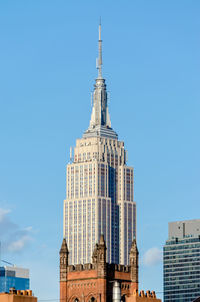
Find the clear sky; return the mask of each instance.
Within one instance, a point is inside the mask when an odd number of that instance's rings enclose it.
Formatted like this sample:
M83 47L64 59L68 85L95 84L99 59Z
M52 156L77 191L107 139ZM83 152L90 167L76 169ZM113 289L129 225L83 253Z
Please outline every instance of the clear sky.
M155 0L94 1L38 0L0 0L0 238L2 242L2 259L31 269L31 287L40 300L58 299L59 295L59 250L62 239L62 209L65 196L65 171L69 158L69 149L88 127L91 113L90 97L96 75L96 65L99 16L102 20L103 58L103 72L110 95L109 109L113 128L119 135L119 140L124 140L128 155L128 164L135 167L135 200L137 204L137 238L140 255L140 288L153 289L162 293L162 247L168 235L168 222L178 220L200 218L200 188L199 184L200 156L200 1L170 0L165 1Z

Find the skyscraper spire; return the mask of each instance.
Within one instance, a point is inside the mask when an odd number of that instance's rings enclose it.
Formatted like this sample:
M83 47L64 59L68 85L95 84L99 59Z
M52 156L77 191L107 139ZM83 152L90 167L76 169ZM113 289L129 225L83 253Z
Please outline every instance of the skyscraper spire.
M92 112L89 127L84 133L82 138L77 139L73 154L73 159L70 155L70 162L67 166L66 189L66 198L64 202L64 238L66 238L61 249L61 268L65 270L65 264L69 253L69 264L81 264L90 263L92 257L95 271L97 267L97 277L103 285L106 277L107 272L106 256L109 263L123 264L127 265L129 261L129 253L132 241L136 236L136 205L133 198L133 168L126 165L126 151L124 147L124 142L118 140L118 134L112 129L108 109L108 103L106 85L106 81L101 72L102 62L101 21L98 25L98 51L97 60L98 74L95 80L92 96ZM67 282L63 281L61 273L61 287L63 292L68 293L68 286L67 275L69 270L60 272L66 276ZM133 255L131 259L134 265L136 249L134 245ZM101 295L102 302L105 302L106 296ZM133 268L132 275L134 276L136 264ZM65 294L63 300L68 301ZM79 301L83 298L76 296ZM83 268L79 266L78 270ZM66 286L62 285L65 282Z
M98 42L99 52L98 63L97 67L98 71L98 78L102 78L102 47L101 32L101 19L100 17L99 30L99 38Z
M88 130L85 131L84 136L84 137L93 136L104 136L108 137L117 138L118 137L116 133L111 127L111 123L109 114L108 109L107 98L107 94L105 80L102 76L102 51L101 28L101 20L100 18L99 29L98 52L97 64L98 73L98 77L96 78L96 82L94 86L94 91L92 96L93 104L91 117L90 124Z

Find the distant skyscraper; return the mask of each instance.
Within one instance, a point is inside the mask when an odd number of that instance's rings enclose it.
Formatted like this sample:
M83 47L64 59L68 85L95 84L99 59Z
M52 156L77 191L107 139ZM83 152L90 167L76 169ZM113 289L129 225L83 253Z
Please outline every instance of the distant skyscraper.
M169 223L169 237L164 247L164 255L163 253L164 261L164 302L192 302L195 298L200 297L200 220L189 220L187 221L180 221Z
M29 270L27 269L22 268L13 266L2 266L4 267L0 267L0 292L9 292L10 287L11 288L15 288L17 290L25 290L29 289L30 282L29 275Z
M66 200L64 200L64 233L69 251L69 264L87 263L91 262L92 253L95 245L99 240L101 234L104 234L107 248L107 262L114 263L128 264L129 253L133 239L136 237L136 205L134 201L133 188L133 168L126 165L127 158L124 146L124 142L118 140L118 135L111 127L111 123L108 110L106 85L102 75L102 53L101 24L99 27L99 55L97 63L98 75L94 86L92 114L89 127L83 135L83 138L77 139L73 159L70 151L70 157L71 163L67 164Z

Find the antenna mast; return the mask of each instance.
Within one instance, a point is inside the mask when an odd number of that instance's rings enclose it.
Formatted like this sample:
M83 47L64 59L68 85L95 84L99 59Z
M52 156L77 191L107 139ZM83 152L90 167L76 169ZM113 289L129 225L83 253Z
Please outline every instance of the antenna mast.
M98 42L99 52L98 63L97 67L98 71L98 78L102 78L102 47L101 32L101 19L100 17L99 30L99 38Z

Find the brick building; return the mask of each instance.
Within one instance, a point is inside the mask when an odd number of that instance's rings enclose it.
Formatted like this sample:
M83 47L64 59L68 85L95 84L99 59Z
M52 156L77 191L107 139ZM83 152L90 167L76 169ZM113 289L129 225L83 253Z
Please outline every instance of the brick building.
M60 251L60 302L108 302L116 300L116 301L137 302L144 302L149 300L153 302L156 301L162 301L157 299L156 298L155 292L150 292L144 293L144 291L138 292L138 251L136 241L133 240L129 256L129 265L112 264L106 263L106 246L103 235L101 235L99 242L95 247L92 257L92 263L86 264L68 265L68 261L69 253L66 241L64 238L62 244ZM116 294L118 295L119 299L114 299Z
M9 291L9 294L8 292L0 293L0 302L37 302L37 298L32 295L32 290L17 290L13 288L12 287Z

